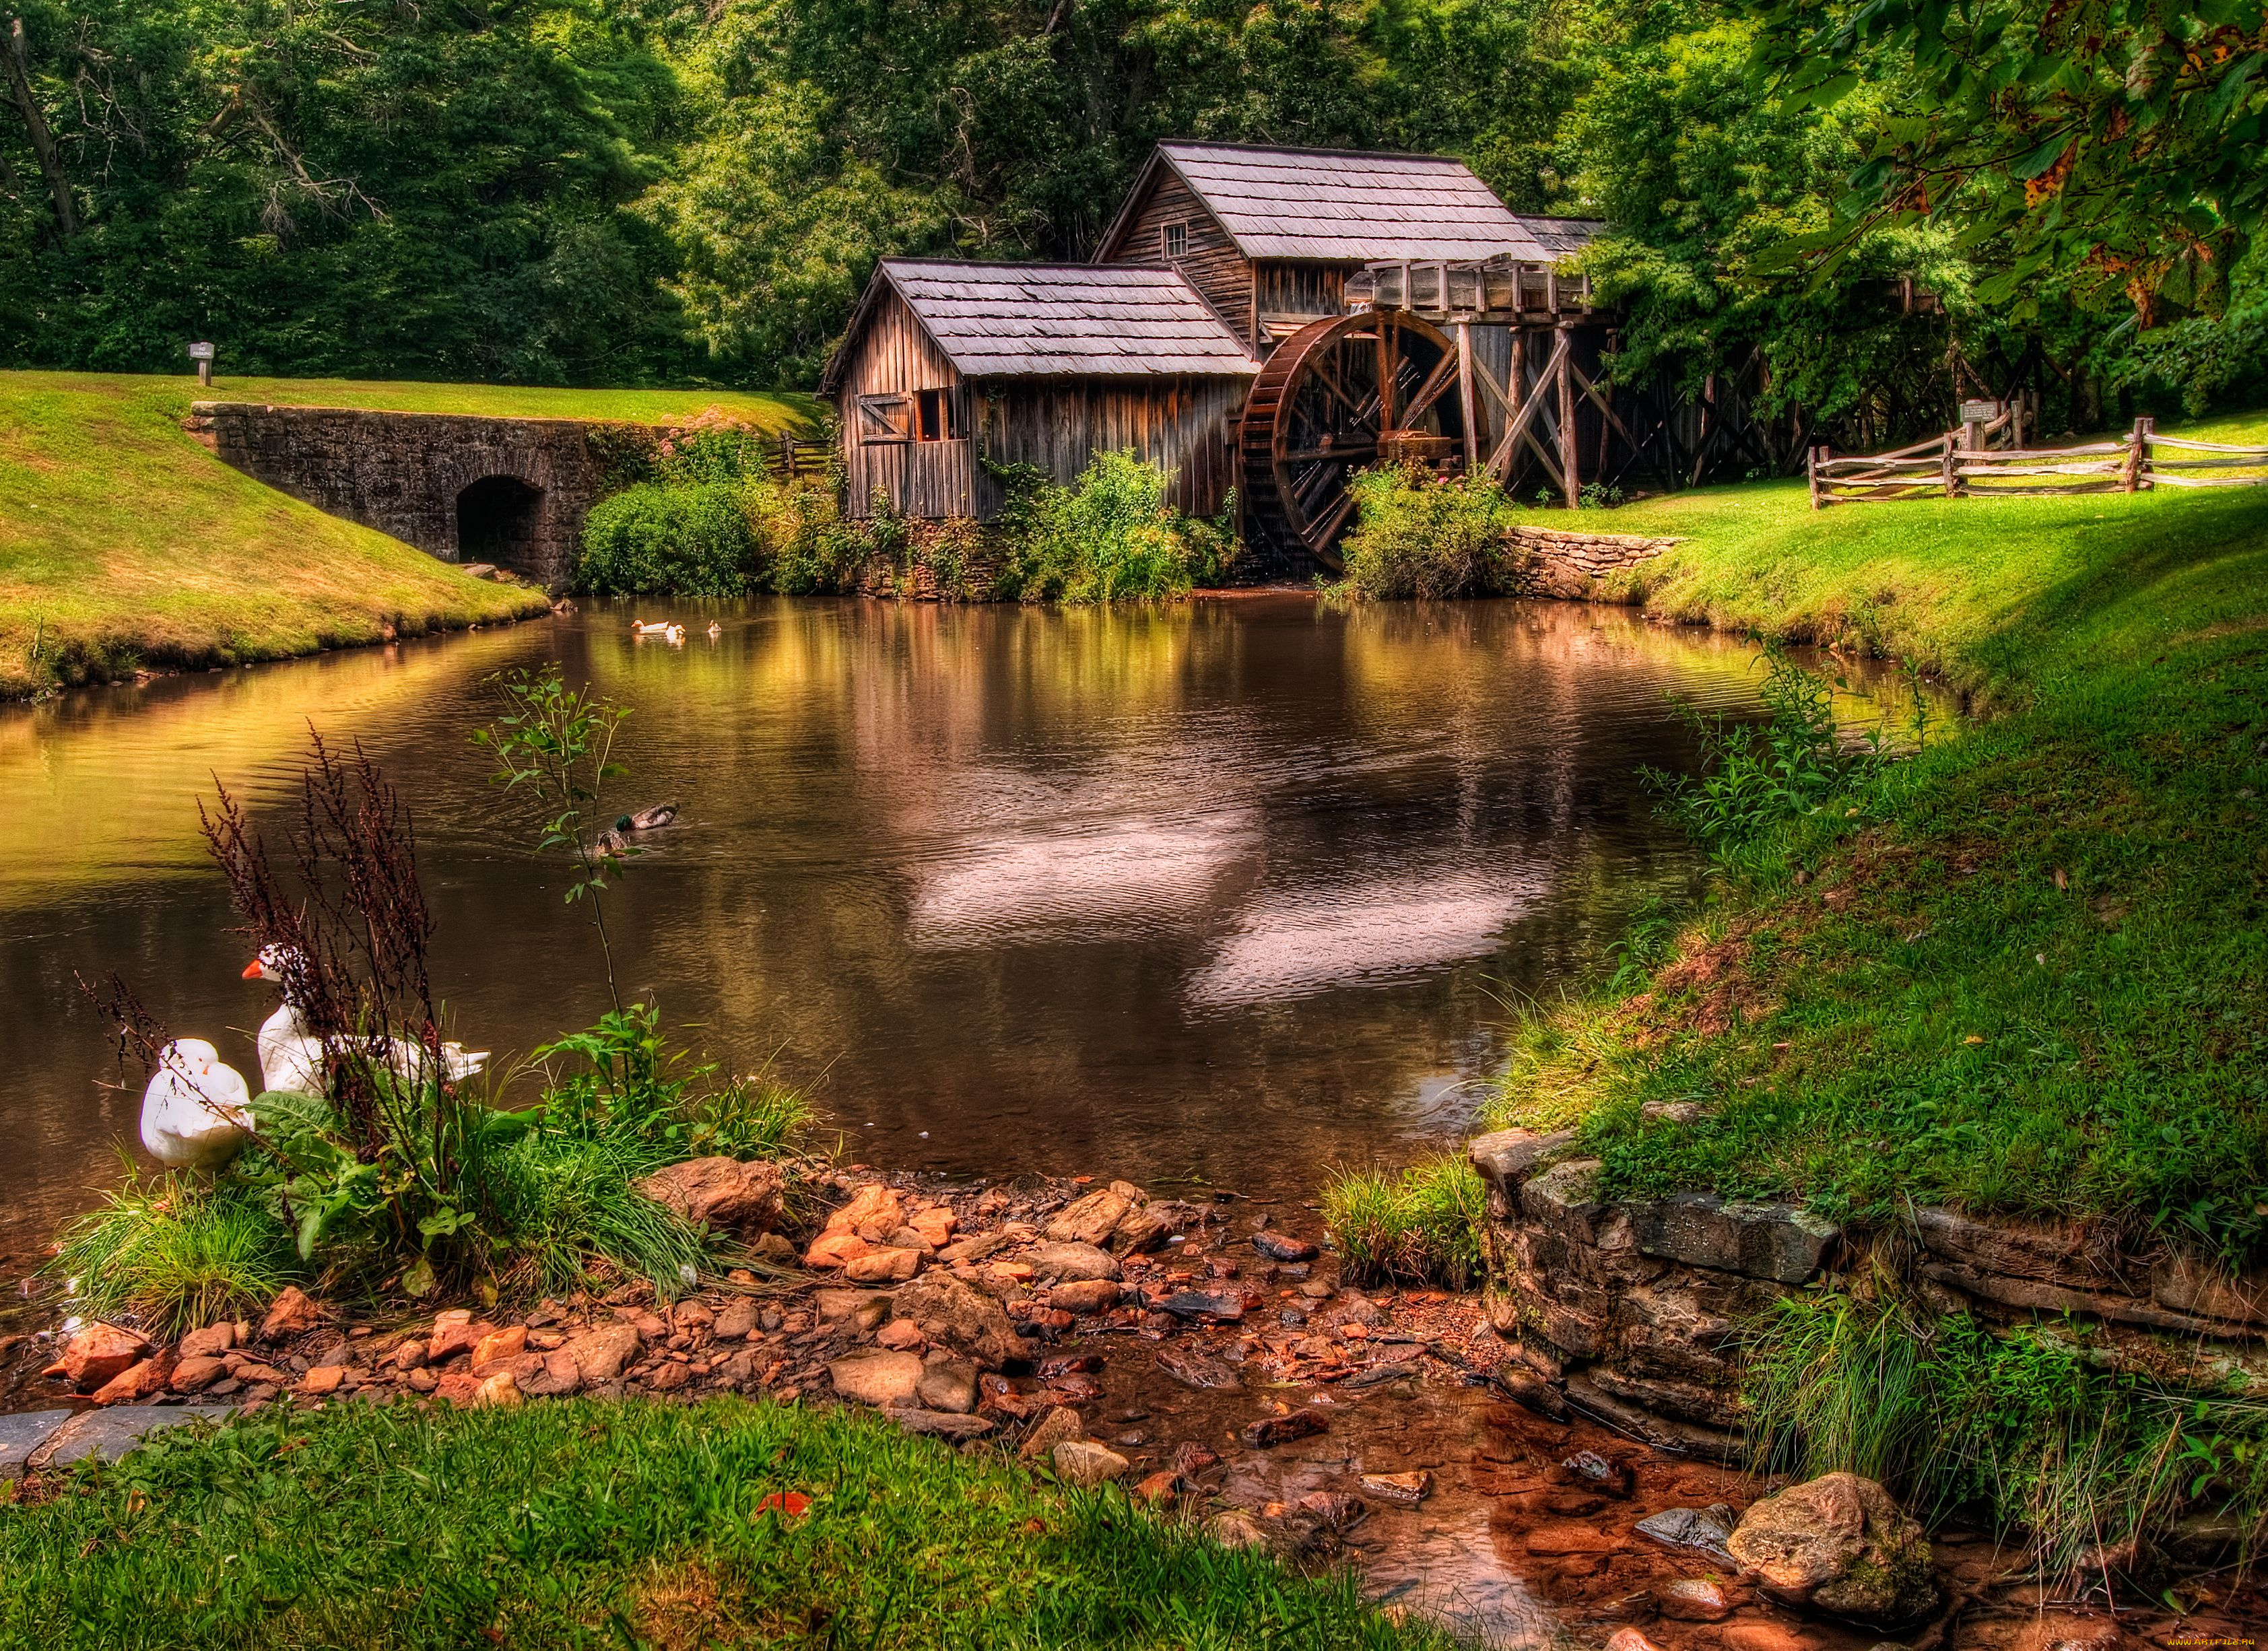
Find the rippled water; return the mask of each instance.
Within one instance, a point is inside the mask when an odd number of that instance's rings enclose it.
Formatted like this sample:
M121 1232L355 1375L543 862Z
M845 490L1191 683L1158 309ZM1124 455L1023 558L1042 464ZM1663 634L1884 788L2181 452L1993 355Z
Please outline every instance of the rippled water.
M1199 1176L1233 1185L1399 1152L1465 1119L1511 994L1552 991L1599 964L1622 917L1651 890L1690 874L1690 855L1652 814L1632 770L1690 759L1664 693L1745 706L1757 681L1746 648L1703 634L1649 627L1622 610L1508 602L1336 612L1301 594L1204 600L1171 611L1094 613L785 600L681 612L687 645L632 640L626 608L300 662L97 691L0 715L0 773L16 841L0 864L0 1247L18 1261L115 1168L114 1148L133 1138L139 1095L99 1087L116 1069L72 976L121 972L174 1034L211 1036L247 1072L271 990L238 978L247 952L198 838L196 805L219 778L269 815L293 798L308 726L363 743L414 801L428 893L440 924L435 975L460 1035L475 1046L521 1052L606 1006L596 948L551 870L534 863L468 736L490 713L487 674L554 659L635 709L625 741L635 803L675 800L684 811L610 906L626 984L655 994L690 1041L744 1070L763 1061L811 1085L858 1157L905 1167Z

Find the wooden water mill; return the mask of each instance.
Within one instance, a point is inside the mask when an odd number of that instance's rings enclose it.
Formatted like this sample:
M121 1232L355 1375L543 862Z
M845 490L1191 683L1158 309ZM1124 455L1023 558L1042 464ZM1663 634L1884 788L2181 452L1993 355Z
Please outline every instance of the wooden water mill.
M1239 440L1248 524L1285 536L1334 571L1344 565L1336 545L1356 507L1348 483L1358 470L1380 463L1412 460L1440 466L1462 448L1464 433L1460 398L1449 393L1459 382L1459 351L1441 330L1405 310L1386 309L1322 318L1304 327L1277 345L1253 386L1241 418Z

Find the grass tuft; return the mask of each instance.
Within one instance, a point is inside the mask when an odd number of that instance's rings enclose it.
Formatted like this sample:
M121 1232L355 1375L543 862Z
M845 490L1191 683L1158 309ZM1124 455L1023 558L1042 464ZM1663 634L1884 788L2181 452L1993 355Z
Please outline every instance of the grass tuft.
M129 1161L124 1186L106 1192L104 1206L81 1218L64 1231L50 1270L72 1282L71 1295L84 1316L130 1322L166 1339L215 1322L255 1316L298 1271L288 1235L259 1198L234 1186L202 1187L171 1172L145 1181Z
M1323 1217L1346 1275L1362 1283L1436 1283L1459 1291L1469 1287L1483 1272L1478 1227L1484 1214L1483 1190L1476 1171L1461 1153L1440 1153L1396 1173L1367 1168L1343 1171L1323 1190Z

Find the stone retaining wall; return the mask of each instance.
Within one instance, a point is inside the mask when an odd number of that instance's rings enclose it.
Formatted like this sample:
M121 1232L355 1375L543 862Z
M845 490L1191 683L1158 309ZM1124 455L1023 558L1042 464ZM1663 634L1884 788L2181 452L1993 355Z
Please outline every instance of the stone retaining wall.
M583 520L603 490L607 469L591 439L594 431L645 436L643 427L618 427L567 419L507 418L210 402L194 402L186 427L225 462L306 503L401 539L444 561L492 560L541 584L561 583L571 572ZM476 483L501 476L535 492L506 549L486 548L469 556L460 544L460 497Z
M1488 1314L1522 1363L1584 1407L1661 1442L1730 1458L1744 1421L1742 1335L1778 1300L1840 1273L1851 1274L1879 1236L1851 1235L1790 1205L1737 1202L1699 1192L1642 1202L1607 1202L1595 1194L1602 1162L1579 1154L1572 1134L1511 1130L1476 1138L1468 1150L1487 1188ZM2073 1234L2044 1227L1983 1222L1946 1209L1924 1208L1898 1235L1909 1271L1937 1308L1999 1323L2068 1314L2088 1323L2088 1358L2100 1368L2140 1370L2169 1386L2205 1391L2236 1382L2246 1397L2268 1398L2268 1274L2233 1279L2184 1260L2134 1261L2091 1252Z
M1523 525L1510 530L1514 544L1532 558L1523 593L1579 601L1599 600L1608 577L1655 557L1682 541L1676 538L1584 532Z

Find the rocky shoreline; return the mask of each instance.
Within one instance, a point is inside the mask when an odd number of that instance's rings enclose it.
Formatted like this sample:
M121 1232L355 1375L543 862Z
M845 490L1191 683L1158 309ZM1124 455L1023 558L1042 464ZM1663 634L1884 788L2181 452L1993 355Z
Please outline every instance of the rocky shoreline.
M1868 1651L1881 1644L2108 1647L2130 1641L2139 1625L2097 1604L2058 1607L2013 1553L1955 1531L1926 1544L1877 1487L1759 1480L1536 1387L1519 1345L1499 1335L1479 1296L1357 1286L1344 1279L1309 1211L1226 1191L1182 1200L1082 1177L1003 1187L844 1170L790 1183L775 1165L709 1159L666 1170L648 1190L744 1240L746 1265L672 1302L643 1282L544 1301L529 1309L352 1316L288 1289L259 1321L211 1325L161 1346L122 1326L90 1325L29 1338L20 1351L53 1354L45 1385L72 1407L0 1419L0 1478L38 1488L84 1455L116 1456L156 1426L289 1404L297 1411L340 1404L506 1406L568 1397L865 1405L901 1428L967 1451L1004 1451L1070 1485L1114 1483L1233 1545L1263 1546L1296 1563L1355 1562L1382 1596L1514 1643L1545 1645L1564 1630L1629 1651ZM1902 1552L1902 1595L1859 1603L1902 1632L1888 1642L1824 1574L1801 1530L1856 1520L1838 1576ZM786 1204L840 1200L799 1244L783 1235Z

